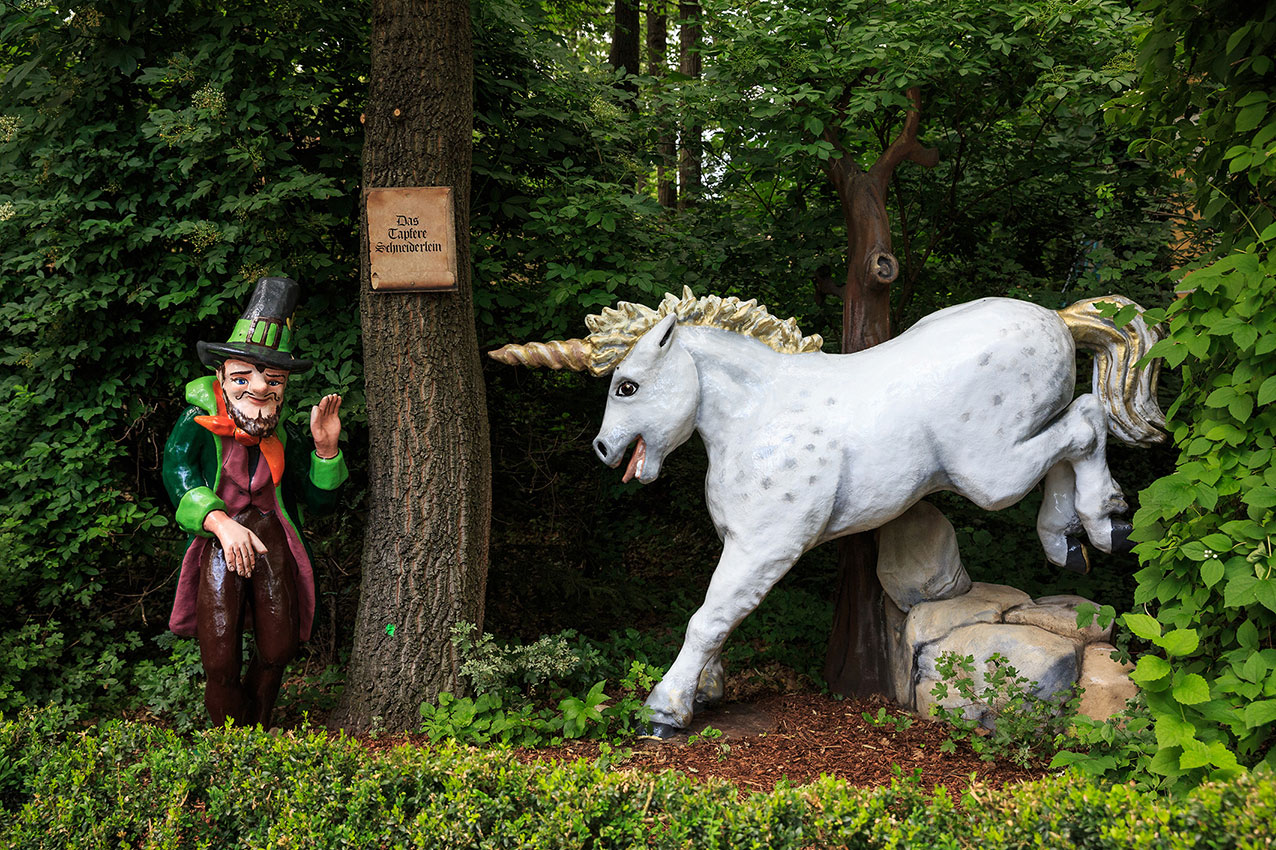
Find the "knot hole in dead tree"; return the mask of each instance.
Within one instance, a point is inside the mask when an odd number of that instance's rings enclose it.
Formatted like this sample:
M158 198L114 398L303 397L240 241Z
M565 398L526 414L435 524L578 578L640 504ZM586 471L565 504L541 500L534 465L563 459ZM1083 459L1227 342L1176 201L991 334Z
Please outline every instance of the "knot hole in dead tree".
M879 252L872 255L869 260L869 269L872 281L880 285L890 285L899 275L899 262L893 254L886 252Z

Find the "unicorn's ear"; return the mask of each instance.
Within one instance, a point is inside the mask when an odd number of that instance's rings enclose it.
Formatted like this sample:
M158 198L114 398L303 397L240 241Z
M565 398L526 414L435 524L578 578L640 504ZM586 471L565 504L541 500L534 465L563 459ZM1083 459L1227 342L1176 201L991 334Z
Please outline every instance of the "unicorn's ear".
M676 314L670 314L643 333L624 360L629 370L640 370L653 367L672 349L671 341L675 338Z
M676 314L671 313L660 322L649 332L659 340L657 347L659 349L666 349L672 339L678 318Z

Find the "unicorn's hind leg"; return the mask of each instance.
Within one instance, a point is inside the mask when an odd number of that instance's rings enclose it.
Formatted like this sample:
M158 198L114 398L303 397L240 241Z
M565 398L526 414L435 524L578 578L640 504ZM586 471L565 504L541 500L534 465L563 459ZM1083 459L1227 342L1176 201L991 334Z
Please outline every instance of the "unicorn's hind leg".
M1104 433L1095 449L1072 460L1072 465L1075 475L1075 500L1076 508L1090 542L1100 550L1108 553L1128 551L1131 526L1124 517L1128 512L1128 505L1120 488L1112 478L1106 459L1106 433Z
M1043 501L1037 517L1037 532L1048 560L1058 566L1080 573L1088 573L1090 564L1088 552L1080 539L1083 529L1075 504L1075 475L1069 461L1059 461L1045 475Z
M1120 544L1128 532L1128 524L1112 516L1126 512L1127 507L1120 489L1112 479L1106 463L1107 417L1097 397L1087 393L1074 400L1064 412L1038 433L1028 438L983 454L979 462L947 467L956 490L983 507L994 510L1003 508L1019 500L1039 481L1064 461L1070 466L1074 476L1072 505L1091 543L1102 551L1111 552L1114 540ZM1055 532L1067 532L1059 518L1066 512L1061 509L1056 515L1047 517L1047 534L1042 536L1048 555L1059 548ZM1061 471L1054 476L1054 483L1063 490L1065 472Z
M648 697L646 704L651 710L652 732L658 737L667 737L689 726L705 674L712 680L716 663L720 683L721 669L720 654L726 639L743 618L751 613L774 585L790 568L800 553L768 558L759 556L758 552L765 547L744 546L728 537L703 603L689 621L683 644L673 664ZM705 687L707 696L716 688Z

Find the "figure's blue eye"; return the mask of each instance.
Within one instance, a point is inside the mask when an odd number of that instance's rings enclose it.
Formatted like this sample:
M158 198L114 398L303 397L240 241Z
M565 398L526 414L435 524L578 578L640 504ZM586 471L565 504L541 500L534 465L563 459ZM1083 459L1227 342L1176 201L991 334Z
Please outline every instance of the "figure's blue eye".
M616 395L624 397L628 397L633 395L638 391L639 387L635 382L626 380L621 382L616 389Z
M232 383L236 385L245 385L248 383L247 379L240 377L233 377L231 380Z

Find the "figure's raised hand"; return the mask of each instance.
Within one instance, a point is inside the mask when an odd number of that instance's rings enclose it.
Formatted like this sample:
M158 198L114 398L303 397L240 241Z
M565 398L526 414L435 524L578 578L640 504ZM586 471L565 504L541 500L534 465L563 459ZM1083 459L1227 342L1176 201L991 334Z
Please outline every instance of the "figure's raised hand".
M339 449L338 443L341 430L339 412L343 397L337 394L329 394L312 408L310 422L316 452L319 457L327 459L335 457Z

